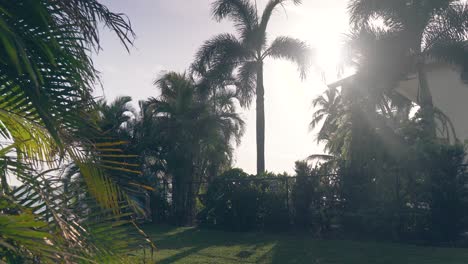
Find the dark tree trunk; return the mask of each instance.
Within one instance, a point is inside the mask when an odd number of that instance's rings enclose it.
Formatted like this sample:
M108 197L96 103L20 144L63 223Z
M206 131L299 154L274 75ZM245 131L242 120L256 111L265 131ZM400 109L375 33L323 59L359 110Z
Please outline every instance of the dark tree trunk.
M174 223L179 226L189 226L193 224L195 208L193 184L194 179L193 174L193 164L191 160L185 157L177 160L180 162L175 162L172 166L174 169L172 174L173 178L172 182L173 186L172 193L172 200Z
M174 223L179 226L183 226L185 223L184 224L185 201L186 187L186 183L178 172L177 173L173 173L172 188L172 206L173 210L172 216L174 219Z
M4 168L0 168L0 195L4 195L9 193L9 187L6 176L6 169Z
M421 109L424 128L425 131L430 138L436 138L436 127L434 115L434 109L432 97L423 61L418 62L417 69L418 73L419 85L419 92L418 99Z
M188 183L187 194L187 198L186 202L187 202L185 214L184 225L187 226L193 226L195 222L196 208L196 199L195 184L193 180L192 180Z
M257 73L256 96L256 126L257 160L257 175L261 174L265 172L265 120L264 97L263 72L263 63L259 61L258 66Z

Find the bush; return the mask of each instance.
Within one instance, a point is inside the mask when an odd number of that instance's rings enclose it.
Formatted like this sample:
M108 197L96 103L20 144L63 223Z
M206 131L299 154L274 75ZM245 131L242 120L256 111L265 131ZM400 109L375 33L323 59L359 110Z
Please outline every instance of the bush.
M286 173L277 175L273 173L266 173L259 178L265 178L269 180L257 182L260 188L260 201L259 216L260 222L263 228L270 231L283 231L289 229L290 225L290 215L288 203L289 202L288 189L292 180Z
M294 222L297 227L302 228L308 228L312 223L313 214L317 214L313 208L313 203L315 199L316 194L316 190L318 186L316 181L312 178L312 170L306 162L296 162L296 180L292 192L292 202L294 210Z
M340 203L339 194L335 191L338 178L326 172L325 167L321 168L320 166L312 167L305 161L299 161L295 163L296 179L292 191L292 197L294 224L297 228L308 229L312 229L317 233L321 234L330 230L332 221L334 216L334 211L341 209L338 207Z
M287 229L289 226L289 213L287 204L286 181L279 178L276 180L262 180L266 177L277 177L277 175L271 174L266 174L259 177L246 174L246 173L239 169L233 169L226 172L211 183L203 200L205 208L199 213L198 218L202 225L215 227L231 231L249 231L266 229L274 231ZM279 175L284 177L287 175Z
M441 144L432 145L428 151L430 159L430 163L426 163L426 167L430 178L430 198L431 218L432 240L445 242L450 241L455 241L460 237L462 230L462 220L465 214L462 208L466 208L464 200L465 182L464 167L459 166L463 163L464 155L464 151L462 146L457 145L453 146Z
M465 197L465 182L463 162L465 153L461 145L452 145L425 140L416 140L402 159L401 163L392 168L379 171L378 175L372 176L374 184L370 186L376 190L364 203L357 204L353 211L346 211L342 219L345 226L354 234L371 236L380 239L397 239L407 241L425 241L434 244L457 241L463 231L463 220L466 215L462 208L466 208Z
M258 216L260 197L260 193L257 186L250 181L251 176L239 169L233 169L226 172L212 182L208 189L204 201L205 208L199 213L198 218L201 224L218 227L225 230L236 231L245 231L254 230L258 225Z

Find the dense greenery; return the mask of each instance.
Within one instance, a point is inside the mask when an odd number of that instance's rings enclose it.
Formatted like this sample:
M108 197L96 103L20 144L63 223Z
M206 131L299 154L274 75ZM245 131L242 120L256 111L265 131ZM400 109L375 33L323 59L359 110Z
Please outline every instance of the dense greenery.
M200 222L205 225L222 228L226 230L235 231L249 231L262 229L279 230L288 228L289 224L289 218L287 206L286 187L284 177L280 175L266 174L259 176L251 176L239 169L234 169L224 173L211 183L202 201L204 207L199 216Z
M296 176L277 175L250 176L238 169L230 170L212 182L202 200L204 207L199 214L200 222L204 225L232 231L273 230L277 231L295 229L302 229L311 231L315 234L328 237L344 236L415 242L425 241L427 243L463 242L461 234L467 228L465 207L467 199L465 168L459 167L465 154L461 147L442 144L419 143L406 154L413 158L392 167L376 159L371 162L380 162L387 170L375 170L375 174L359 174L353 170L353 164L349 165L344 161L331 160L319 166L312 167L305 162L296 162Z

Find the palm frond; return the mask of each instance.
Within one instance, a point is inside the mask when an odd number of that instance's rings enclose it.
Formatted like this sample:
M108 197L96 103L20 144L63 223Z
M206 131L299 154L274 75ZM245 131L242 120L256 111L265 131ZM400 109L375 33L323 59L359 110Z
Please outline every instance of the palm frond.
M391 30L381 30L369 27L363 27L358 30L352 32L346 40L344 56L348 64L357 67L359 75L362 80L368 87L372 87L373 97L378 98L380 97L379 93L391 91L396 85L401 80L410 72L413 70L413 66L414 58L408 54L407 46L408 40L404 36Z
M230 34L220 34L205 42L196 55L194 64L198 67L191 67L194 69L203 69L207 70L212 69L216 69L222 67L226 69L226 72L230 72L241 62L250 58L252 55L234 35ZM207 72L201 72L202 75Z
M313 115L312 120L309 125L309 129L311 130L315 129L322 120L326 117L326 113L323 112L325 111L317 110Z
M250 62L245 62L241 64L241 65L238 69L236 81L237 79L238 81L236 84L237 90L236 94L242 106L249 106L255 93L256 81L257 72L258 68L258 62L252 61L248 61Z
M451 41L443 42L445 41L440 41L433 44L431 48L426 52L429 58L436 59L436 60L459 66L461 69L461 79L467 82L468 80L468 46L466 42L455 42Z
M330 161L334 159L336 159L336 157L332 155L322 154L314 154L307 157L307 160L311 161L315 160Z
M302 0L269 0L265 7L264 11L263 11L259 27L259 31L263 33L265 32L268 25L270 19L274 11L278 6L282 6L288 2L292 2L293 4L298 5L302 3Z
M53 235L48 232L47 222L39 220L33 213L18 205L9 197L1 195L0 200L0 261L7 261L7 263L16 263L22 261L33 261L35 256L42 256L42 260L46 263L56 263L64 259L58 255L62 252L56 245L52 244L54 240Z
M127 50L128 51L133 42L135 36L129 20L124 14L114 13L112 12L104 5L95 0L49 0L50 8L57 11L55 14L61 24L70 24L75 25L87 43L92 46L97 50L101 49L100 40L100 34L99 29L101 23L115 33Z
M63 259L74 259L91 263L98 263L122 260L128 253L151 241L144 242L145 237L140 235L130 217L132 211L128 204L124 203L119 204L120 210L125 213L116 216L112 209L103 209L84 187L84 179L77 175L66 181L61 181L61 174L54 170L46 171L32 176L33 171L28 169L17 176L24 184L15 189L11 196L22 207L28 209L33 213L35 218L47 224L47 230L52 244L56 250L56 255ZM150 242L149 246L154 246Z
M467 40L468 24L468 3L463 2L459 3L456 3L443 8L431 17L431 19L427 25L423 37L423 51L431 49L432 46L442 42L463 42Z
M447 142L453 143L457 143L459 140L457 136L453 122L451 120L444 112L437 108L434 109L435 113L435 118L438 122L437 129L440 136L441 134L443 138L447 140Z
M243 36L249 35L258 25L258 21L256 8L252 5L250 1L246 0L216 0L212 5L212 13L215 19L219 21L223 19L228 17L233 21L238 32Z
M57 147L47 130L42 126L20 115L1 109L0 110L0 130L5 131L1 136L2 138L11 142L18 154L31 162L37 163L38 162L44 162L52 166L55 162L54 156L57 154Z
M444 9L436 15L428 25L424 37L424 52L429 58L441 61L461 67L462 71L462 79L467 80L468 64L467 56L468 47L466 43L468 30L468 3L456 3Z
M407 1L403 0L385 1L375 0L353 0L349 2L348 9L350 16L350 20L351 24L357 27L364 25L369 24L373 18L382 18L387 25L395 26L399 26L399 22L400 24L403 19L405 19L401 16L405 14L404 10L408 9Z
M274 58L281 58L289 60L297 65L301 78L305 78L308 70L311 65L312 59L312 51L305 42L300 40L288 37L277 37L271 44L269 48L263 56L270 56Z
M131 118L136 116L136 112L134 108L129 104L133 99L129 96L123 96L115 98L109 106L105 100L101 100L97 102L97 109L99 117L100 128L106 133L113 130L117 131L129 122Z

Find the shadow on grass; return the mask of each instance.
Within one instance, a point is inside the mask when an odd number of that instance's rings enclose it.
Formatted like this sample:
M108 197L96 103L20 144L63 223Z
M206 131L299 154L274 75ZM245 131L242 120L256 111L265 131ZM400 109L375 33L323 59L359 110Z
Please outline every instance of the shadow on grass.
M158 263L166 264L173 263L190 256L195 256L204 259L215 259L220 262L215 263L230 263L234 262L239 263L257 263L256 259L258 255L262 255L262 250L266 247L271 246L276 241L272 241L257 233L233 233L202 229L192 228L180 228L164 226L146 226L145 230L154 240L159 251L175 251L175 254L160 259ZM236 248L231 250L231 246Z
M181 259L187 257L200 251L203 248L198 247L194 247L176 254L172 256L165 258L158 262L160 264L169 264Z

